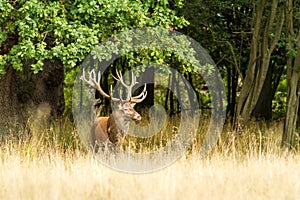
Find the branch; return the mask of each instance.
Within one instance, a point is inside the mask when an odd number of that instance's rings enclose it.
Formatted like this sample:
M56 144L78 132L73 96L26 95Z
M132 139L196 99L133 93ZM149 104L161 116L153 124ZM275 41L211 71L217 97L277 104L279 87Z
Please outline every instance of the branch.
M281 15L279 20L280 20L278 24L277 22L276 30L274 38L271 42L270 47L271 52L273 51L277 43L280 38L281 33L284 22L284 12L282 9L280 15Z
M266 32L269 32L271 29L274 22L276 16L276 12L278 4L278 0L273 0L272 2L271 11L269 19L267 29L266 27Z
M235 66L238 73L241 78L243 78L242 74L239 67L236 57L232 44L228 41L225 42L229 45L230 49L231 52L233 57L234 63Z
M300 45L300 26L297 31L297 33L296 40L298 45Z

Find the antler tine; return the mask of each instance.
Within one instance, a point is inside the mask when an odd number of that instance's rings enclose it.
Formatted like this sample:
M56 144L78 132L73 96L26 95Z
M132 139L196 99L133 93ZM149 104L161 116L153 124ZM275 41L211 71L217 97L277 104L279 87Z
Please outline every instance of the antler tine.
M116 71L117 77L116 77L112 75L114 79L120 82L127 90L127 97L125 101L130 101L131 95L132 95L131 93L133 85L132 84L128 85L124 82L123 76L121 72L122 71L120 71L116 69Z
M96 88L97 89L98 89L98 85L101 83L97 81L96 78L97 78L95 72L94 68L93 71L92 69L89 73L89 79L90 85ZM99 80L100 82L100 79Z
M140 103L141 102L146 98L147 94L146 88L146 84L144 84L144 88L142 92L138 95L133 97L131 97L131 102L134 103Z
M121 72L122 71L116 70L116 77L112 75L114 79L120 82L127 90L127 97L125 101L136 103L138 103L142 101L146 98L147 94L146 87L146 83L143 90L139 95L132 97L132 90L135 85L139 83L136 81L136 77L134 75L133 71L131 71L131 82L130 84L126 84L124 81L123 76Z
M83 67L83 71L82 74L80 78L82 81L86 81L85 76L85 69Z
M116 70L117 77L115 77L112 73L112 77L116 80L121 82L123 78L122 77L122 73L118 70Z
M144 86L143 91L138 95L131 98L137 99L143 96L143 93L147 92L146 89L146 84L144 84Z
M85 70L83 67L83 72L81 77L80 78L81 80L85 82L89 85L93 87L97 90L98 90L101 95L112 100L113 101L119 101L121 100L112 96L112 92L111 91L111 95L106 94L101 87L100 83L101 77L101 71L98 72L98 78L97 76L94 69L93 69L89 72L89 80L86 79L85 74Z
M98 79L97 84L100 85L101 75L101 71L99 69L98 74Z
M133 71L131 71L131 85L130 86L132 87L137 84L139 83L136 81L136 77L134 75Z
M119 80L123 80L123 76L120 70L116 70L117 75L119 79Z
M128 86L127 84L126 87L128 91L127 98L126 100L131 101L133 100L131 100L132 98L132 89L134 86L135 85L139 83L136 81L136 77L134 75L133 71L131 71L131 82Z
M86 79L85 73L85 69L83 67L83 72L81 77L80 78L81 80L85 82L89 85L93 87L95 87L95 85L91 80L91 74L90 73L92 73L93 69L91 72L89 72L89 80Z

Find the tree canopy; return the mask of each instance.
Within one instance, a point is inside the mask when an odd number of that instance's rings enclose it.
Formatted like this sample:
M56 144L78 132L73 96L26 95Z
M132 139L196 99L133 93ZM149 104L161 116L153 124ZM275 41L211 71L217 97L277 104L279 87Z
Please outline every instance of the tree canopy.
M5 74L5 66L10 65L17 70L22 70L25 61L31 61L30 67L34 73L38 73L42 68L44 59L54 60L57 59L61 60L65 68L73 68L82 61L95 45L121 31L128 30L133 28L151 26L159 26L167 28L172 27L182 28L188 22L182 17L176 16L176 12L169 7L178 8L182 6L182 0L174 1L171 6L168 1L123 1L119 0L87 1L48 1L31 0L27 1L1 1L0 7L1 15L0 23L1 27L0 42L1 47L0 68L1 75Z

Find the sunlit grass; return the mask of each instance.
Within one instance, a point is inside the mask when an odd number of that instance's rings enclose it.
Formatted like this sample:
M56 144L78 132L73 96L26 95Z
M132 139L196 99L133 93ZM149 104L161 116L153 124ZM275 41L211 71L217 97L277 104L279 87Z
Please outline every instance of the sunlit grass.
M172 165L160 171L146 174L136 175L121 173L106 167L96 160L85 149L81 143L72 124L69 120L64 120L39 130L32 129L32 136L18 140L11 137L1 142L0 155L0 199L300 199L300 156L298 151L285 151L280 148L280 143L282 127L282 123L275 123L268 125L254 123L245 128L243 132L238 134L232 132L229 125L224 127L224 131L216 146L210 154L201 159L199 155L203 138L202 134L206 129L207 121L202 121L197 136L187 154ZM161 142L156 137L156 143Z

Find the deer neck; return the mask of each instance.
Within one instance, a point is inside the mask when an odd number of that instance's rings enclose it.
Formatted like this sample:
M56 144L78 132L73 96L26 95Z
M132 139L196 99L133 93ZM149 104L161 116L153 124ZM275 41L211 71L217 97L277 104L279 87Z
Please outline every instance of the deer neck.
M128 133L129 129L129 126L131 119L125 116L123 112L119 110L115 110L111 115L111 118L112 116L114 122L116 123L114 124L119 131L117 132L121 132L123 136Z

